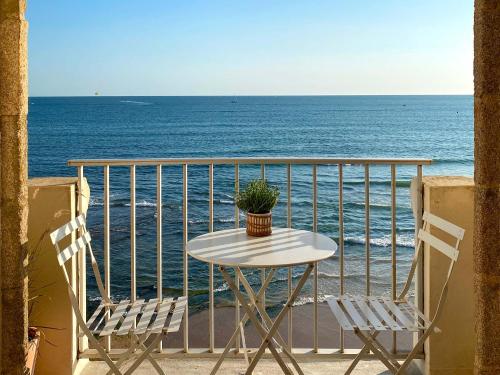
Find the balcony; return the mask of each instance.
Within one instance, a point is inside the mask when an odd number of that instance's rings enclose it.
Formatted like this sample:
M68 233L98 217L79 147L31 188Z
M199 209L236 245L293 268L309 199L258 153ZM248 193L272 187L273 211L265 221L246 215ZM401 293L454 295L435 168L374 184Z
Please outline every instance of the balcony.
M324 303L325 294L352 293L383 294L395 297L407 275L412 245L400 246L400 231L409 223L418 231L419 215L424 204L422 197L423 166L432 163L426 159L255 158L215 158L209 159L74 160L68 164L76 168L78 177L64 182L72 186L72 215L85 211L108 295L113 299L126 294L148 298L183 294L189 296L189 312L179 333L168 338L155 354L163 368L171 372L209 373L223 349L241 313L230 292L225 289L220 275L208 266L204 268L188 257L184 249L188 240L198 234L229 227L244 226L243 220L229 195L239 191L240 187L251 178L266 178L281 188L281 202L275 211L276 226L298 227L321 232L335 239L339 246L338 254L321 264L309 281L301 296L303 302L292 309L279 329L306 373L343 373L362 345L354 335L342 331ZM96 287L84 256L72 265L81 311L84 316L96 306ZM85 339L70 334L78 367L85 374L107 373L108 368ZM266 304L272 316L273 307L281 305L294 284L294 269L285 269L278 273L276 284L282 286L266 296ZM413 336L397 334L383 337L384 346L397 358L402 358L411 346ZM243 350L239 345L232 349L232 358L223 364L220 373L233 373L244 368ZM424 306L424 269L419 269L413 291L416 306ZM385 373L385 367L377 361L365 361L355 371L370 374ZM267 352L266 359L256 368L259 373L280 373L280 369ZM116 357L129 345L126 340L105 342L108 351ZM260 343L255 331L250 324L245 330L248 347L255 348ZM381 245L373 225L374 221L391 233ZM374 212L374 197L378 199L383 192L387 205L384 210ZM355 226L365 239L354 244L348 234ZM263 274L256 271L248 277L258 285ZM144 363L138 373L151 373L150 364ZM207 218L196 221L191 210ZM339 277L326 277L322 272L326 269ZM410 195L410 183L413 179L416 194ZM127 196L116 194L117 190L128 192ZM420 373L416 364L410 373ZM425 360L424 347L418 357ZM413 217L412 205L415 209L417 221ZM354 270L363 272L354 278Z

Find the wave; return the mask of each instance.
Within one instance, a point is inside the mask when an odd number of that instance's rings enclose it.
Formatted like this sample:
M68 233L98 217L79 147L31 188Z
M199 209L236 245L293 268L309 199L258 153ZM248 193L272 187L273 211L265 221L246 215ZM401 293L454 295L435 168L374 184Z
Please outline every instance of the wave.
M309 297L299 297L293 304L294 308L296 306L301 306L314 303L314 297L310 296L312 297L307 296ZM318 302L320 303L324 302L329 298L333 296L333 295L326 294L324 295L318 295Z
M391 186L391 180L370 180L370 186ZM365 181L364 179L360 180L344 180L343 183L344 186L352 186L365 185ZM396 180L396 186L399 187L410 187L411 181L409 180Z
M381 237L375 238L370 238L370 244L374 246L383 247L390 247L392 244L392 240L391 236L385 236ZM396 235L396 245L400 247L414 248L414 241L413 237L400 235ZM363 237L353 236L355 237L345 237L344 240L345 243L358 244L362 244L362 245L366 244L366 239Z
M437 159L433 159L433 164L473 164L474 160L473 158L435 158Z
M188 224L206 224L210 221L207 219L189 219L188 222ZM234 223L235 221L234 217L230 217L232 218L228 218L214 219L214 223Z
M123 100L119 102L122 103L132 104L139 105L150 105L154 103L139 101L127 100Z
M137 207L157 207L156 202L152 202L145 200L140 200L142 201L137 201L136 204ZM123 206L127 206L130 207L130 203L127 203Z

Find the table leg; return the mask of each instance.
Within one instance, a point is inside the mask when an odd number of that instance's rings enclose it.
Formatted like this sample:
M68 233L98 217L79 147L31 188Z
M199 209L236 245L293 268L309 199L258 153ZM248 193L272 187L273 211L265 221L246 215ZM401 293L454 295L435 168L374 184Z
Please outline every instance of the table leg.
M245 310L248 316L256 328L259 334L263 337L263 341L259 350L254 358L246 372L247 375L251 375L255 367L254 362L255 365L263 354L266 347L268 347L285 374L292 375L291 371L280 356L270 339L269 334L262 326L254 312L252 307L248 304L243 295L236 287L232 278L226 271L224 266L219 266L221 273L229 286L233 291ZM270 329L273 330L274 326Z
M285 306L278 315L269 331L267 333L260 347L247 370L246 374L251 374L264 352L267 345L272 352L274 350L270 349L273 347L270 340L275 334L281 322L288 311L292 306L294 302L298 296L302 288L306 282L309 276L314 268L314 264L309 264L294 290L288 299ZM278 354L276 357L280 358Z
M255 293L246 279L239 268L236 268L237 275L241 281L245 290L251 301L251 302L256 308L259 314L265 322L267 330L269 330L268 326L271 327L274 323L266 311L265 306L262 302L261 298L257 295ZM279 331L276 331L276 336L274 340L278 346L279 345L281 349L288 357L292 363L299 375L304 375L297 361L291 352L291 350L289 350L285 341L280 335Z
M245 314L239 323L233 334L229 340L223 352L211 372L211 375L215 375L230 350L232 345L238 337L238 333L241 332L243 336L245 332L242 332L242 329L248 320L249 319L248 314ZM272 280L276 269L272 268L264 283L257 293L257 299L261 299L265 291ZM239 289L235 283L235 288L239 290Z

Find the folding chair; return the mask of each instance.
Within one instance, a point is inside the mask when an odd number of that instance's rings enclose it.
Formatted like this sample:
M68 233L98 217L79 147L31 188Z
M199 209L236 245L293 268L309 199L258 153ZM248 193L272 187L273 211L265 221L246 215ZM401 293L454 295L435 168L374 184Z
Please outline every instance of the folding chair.
M402 292L396 300L386 297L343 295L339 297L331 297L327 301L332 312L343 329L347 331L353 331L365 345L348 368L345 374L350 374L361 359L370 351L387 366L390 371L395 374L402 374L417 354L420 347L432 332L441 332L436 325L442 311L447 294L449 281L454 265L457 260L459 243L463 238L465 231L461 228L430 213L424 211L423 218L423 227L418 234L418 242L408 278ZM408 300L407 295L419 261L423 243L426 243L448 257L451 261L434 316L430 320ZM400 331L421 332L419 340L401 365L383 346L376 338L379 332L396 332ZM431 225L447 233L453 237L455 244L451 245L432 235L429 231Z
M110 368L108 374L113 373L117 375L123 374L120 368L129 360L136 359L124 374L131 374L146 358L150 361L159 374L165 374L157 362L151 355L152 349L157 348L162 338L166 337L168 332L177 332L179 328L186 309L187 300L185 296L176 299L168 298L162 300L152 299L148 301L141 299L135 301L123 300L118 303L113 303L108 297L101 278L97 263L90 244L91 238L86 228L84 215L81 215L51 233L50 237L57 251L57 259L63 271L68 288L68 292L72 307L81 331L80 336L86 336ZM85 322L79 309L78 300L70 282L65 263L81 250L85 251L87 247L89 251L93 270L102 301L89 320ZM113 335L121 336L129 335L131 342L130 347L114 362L96 337L109 337ZM77 235L66 248L60 249L60 242L74 233ZM146 346L146 341L150 338L154 338ZM170 315L170 320L167 325L167 320Z

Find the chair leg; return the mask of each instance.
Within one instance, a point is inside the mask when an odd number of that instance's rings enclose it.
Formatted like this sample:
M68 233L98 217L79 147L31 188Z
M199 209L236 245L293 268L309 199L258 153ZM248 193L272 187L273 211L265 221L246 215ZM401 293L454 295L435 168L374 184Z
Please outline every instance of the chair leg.
M354 332L355 332L358 337L362 340L366 347L372 351L377 358L394 374L396 374L398 370L391 361L391 359L385 355L382 351L373 344L373 340L368 336L368 337L364 335L361 331L356 329Z
M148 354L146 357L155 368L159 374L164 375L165 375L164 371L161 368L158 363L151 355L152 354ZM145 339L140 345L142 349L146 351L147 349L146 345L144 343ZM166 333L162 333L162 335L164 339L167 335Z
M143 351L130 367L129 367L125 373L125 375L129 375L132 374L135 369L142 363L144 359L148 357L148 356L155 347L157 347L160 341L163 337L163 333L159 333L156 337L150 344L147 348L147 349ZM160 374L164 375L164 373L159 366L154 368L158 371L158 369L161 371ZM142 341L143 344L149 335L143 340ZM154 360L151 356L151 360L155 361Z
M112 360L108 354L104 349L97 339L94 336L90 330L85 326L81 326L82 330L86 335L91 343L95 346L96 350L98 351L102 358L108 365L110 367L110 371L116 375L122 375L122 373Z
M358 354L351 363L349 367L346 371L344 375L348 375L351 374L354 369L360 361L365 353L369 353L370 349L365 344Z
M139 344L139 341L132 341L130 345L126 352L125 352L121 355L120 356L118 360L114 362L115 366L119 368L128 360L134 357L133 353ZM113 371L111 370L110 369L106 375L111 375Z
M406 369L414 358L418 351L420 346L421 346L430 334L434 328L432 324L424 332L417 342L413 349L410 352L405 360L401 365L397 373L398 375L400 374L404 374Z

